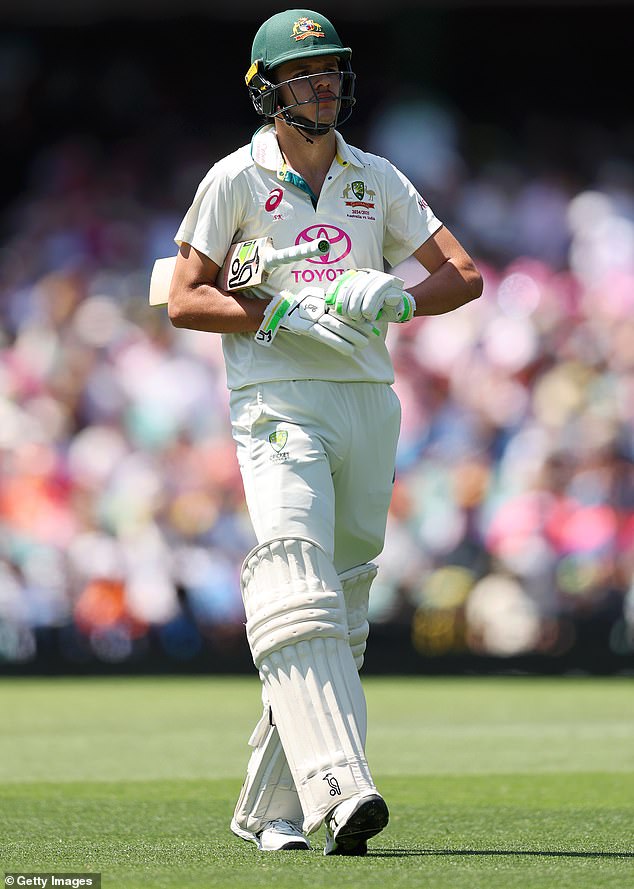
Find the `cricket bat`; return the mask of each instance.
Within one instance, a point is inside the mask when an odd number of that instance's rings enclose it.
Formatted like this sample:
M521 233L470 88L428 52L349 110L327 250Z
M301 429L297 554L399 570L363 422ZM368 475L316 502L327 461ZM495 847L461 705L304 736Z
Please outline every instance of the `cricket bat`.
M243 241L232 245L219 272L215 283L220 289L231 292L257 286L266 282L271 269L281 265L327 253L330 248L330 242L325 238L311 240L305 243L278 250L273 247L272 239L267 237ZM149 304L154 306L167 304L169 291L176 261L176 256L157 259L154 264L151 276L149 294Z

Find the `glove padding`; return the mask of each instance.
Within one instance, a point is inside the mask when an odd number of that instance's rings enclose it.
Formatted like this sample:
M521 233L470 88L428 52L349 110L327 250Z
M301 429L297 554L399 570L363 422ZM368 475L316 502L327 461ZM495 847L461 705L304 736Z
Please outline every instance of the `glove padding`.
M377 319L388 295L394 296L394 291L402 292L405 283L402 279L371 269L346 270L326 291L326 302L334 311L338 315L358 321L364 319L372 321Z
M382 320L399 323L403 323L412 319L416 310L416 303L414 298L409 292L405 291L399 292L395 291L387 295L378 316Z
M256 343L269 348L279 330L285 330L295 334L308 336L329 346L347 357L367 345L369 337L379 332L367 321L354 321L349 318L342 318L330 313L326 304L323 290L318 287L306 287L296 295L288 291L282 291L279 296L271 301L265 311L262 323L255 335Z

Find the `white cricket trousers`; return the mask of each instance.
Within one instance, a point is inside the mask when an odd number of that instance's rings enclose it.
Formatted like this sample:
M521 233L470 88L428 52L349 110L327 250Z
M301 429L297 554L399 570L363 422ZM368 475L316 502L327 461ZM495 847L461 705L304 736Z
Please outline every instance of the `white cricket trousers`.
M390 384L360 382L348 383L313 380L269 382L232 391L230 401L232 427L249 512L258 543L280 537L295 536L306 537L317 542L332 559L338 573L374 559L383 549L387 515L393 488L396 449L400 425L400 403Z

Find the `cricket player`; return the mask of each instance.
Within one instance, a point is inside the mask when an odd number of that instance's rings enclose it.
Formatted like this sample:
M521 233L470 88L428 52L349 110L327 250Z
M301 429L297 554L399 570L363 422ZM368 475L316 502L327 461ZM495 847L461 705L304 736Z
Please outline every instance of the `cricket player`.
M169 295L168 311L174 326L222 334L233 430L248 508L258 543L245 560L241 577L248 641L262 684L263 714L250 739L252 752L231 825L231 831L265 851L310 849L308 836L325 823L325 855L364 855L368 840L388 824L388 807L374 784L365 754L366 707L359 675L369 630L367 617L370 586L377 570L372 561L382 549L394 476L401 407L392 389L393 369L384 338L390 323L410 323L414 317L448 312L481 295L482 282L473 262L405 176L387 161L348 145L336 129L348 118L355 102L351 53L327 18L312 10L293 9L271 16L256 33L246 83L256 111L267 120L248 144L216 163L202 181L175 237L179 250ZM280 249L324 236L331 243L328 253L274 269L263 285L239 293L219 290L214 281L232 243L265 235ZM402 281L383 271L413 255L430 275L406 292Z

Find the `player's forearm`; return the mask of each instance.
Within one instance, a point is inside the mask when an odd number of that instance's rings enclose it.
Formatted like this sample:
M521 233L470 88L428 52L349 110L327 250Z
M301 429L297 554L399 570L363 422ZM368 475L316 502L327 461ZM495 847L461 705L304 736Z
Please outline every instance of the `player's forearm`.
M227 333L244 333L257 331L262 320L266 301L223 291L211 285L202 284L197 286L184 288L169 294L168 311L171 323L176 327L208 332Z
M424 281L408 289L416 301L416 316L424 316L441 314L449 312L479 297L482 292L482 278L473 264L465 262L461 264L455 263L452 259L448 259Z

